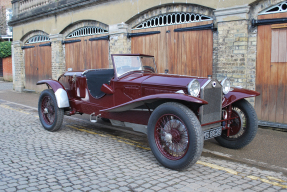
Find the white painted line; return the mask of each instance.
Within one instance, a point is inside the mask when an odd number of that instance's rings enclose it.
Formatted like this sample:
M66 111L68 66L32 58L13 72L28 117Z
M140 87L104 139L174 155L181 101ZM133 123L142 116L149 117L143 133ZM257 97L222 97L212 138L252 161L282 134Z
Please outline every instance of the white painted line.
M232 157L232 155L221 153L222 152L212 151L207 149L203 149L203 152L209 153L219 156L230 158Z

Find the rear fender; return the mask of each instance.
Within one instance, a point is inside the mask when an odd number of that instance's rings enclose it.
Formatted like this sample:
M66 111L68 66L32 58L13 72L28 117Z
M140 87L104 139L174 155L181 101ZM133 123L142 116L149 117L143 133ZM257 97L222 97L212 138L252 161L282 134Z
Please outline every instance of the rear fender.
M129 110L138 107L147 103L151 103L162 100L166 100L167 99L169 100L180 101L178 102L183 101L191 103L195 103L199 105L209 104L208 103L208 102L199 98L190 96L185 94L177 93L171 93L167 94L160 94L150 95L133 100L128 102L111 108L100 110L100 112L120 112Z
M55 94L55 95L57 102L58 108L63 108L70 107L68 95L64 87L60 82L53 80L42 80L37 82L37 85L46 84L47 86L52 88Z
M232 88L232 91L225 95L224 96L222 103L222 108L223 108L235 102L244 98L255 97L259 95L260 95L260 93L255 91L250 90L241 88Z

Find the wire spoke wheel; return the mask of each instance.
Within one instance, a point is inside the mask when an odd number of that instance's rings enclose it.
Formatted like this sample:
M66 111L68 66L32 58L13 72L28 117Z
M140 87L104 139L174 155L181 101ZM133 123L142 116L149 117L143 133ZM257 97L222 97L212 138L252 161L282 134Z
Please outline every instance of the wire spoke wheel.
M63 121L64 113L64 109L60 108L58 108L57 101L53 90L49 89L43 90L40 96L38 104L38 108L39 118L42 125L47 131L52 131L50 132L58 131L61 127Z
M53 102L49 96L45 96L42 101L41 108L42 115L43 119L48 125L52 125L54 123L55 119L55 106Z
M152 113L148 123L148 130L147 132L149 145L156 159L164 166L171 169L176 170L182 170L196 163L200 156L203 148L203 133L199 122L195 114L189 108L182 104L174 102L166 102L157 107Z
M244 147L250 143L254 138L257 132L258 126L258 121L256 113L254 109L249 102L244 99L242 99L232 104L231 118L235 118L231 120L230 125L229 136L227 136L227 130L223 130L221 136L215 138L218 143L223 146L228 148L235 149L239 149Z
M168 114L159 118L156 124L155 133L155 138L156 144L161 153L167 158L171 160L177 160L183 158L186 153L188 149L188 145L189 141L187 128L184 124L181 119L174 115Z
M233 139L237 139L242 136L243 136L246 130L246 115L240 108L232 106L231 118L236 118L231 120L229 136L227 136L227 130L224 130L222 134L222 136L232 140Z

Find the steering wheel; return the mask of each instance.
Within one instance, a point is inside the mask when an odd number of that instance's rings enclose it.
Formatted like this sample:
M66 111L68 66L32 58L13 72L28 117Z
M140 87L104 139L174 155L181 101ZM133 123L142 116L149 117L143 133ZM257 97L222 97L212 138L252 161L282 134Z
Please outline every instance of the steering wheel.
M144 71L145 70L148 70L152 72L155 72L154 68L150 66L143 66Z

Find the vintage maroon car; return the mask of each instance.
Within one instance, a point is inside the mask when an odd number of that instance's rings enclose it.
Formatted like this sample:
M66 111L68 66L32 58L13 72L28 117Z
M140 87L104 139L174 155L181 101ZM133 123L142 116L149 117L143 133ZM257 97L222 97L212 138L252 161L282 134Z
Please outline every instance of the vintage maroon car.
M70 70L59 77L58 81L52 80L41 80L37 84L47 84L48 88L41 93L38 108L40 120L44 128L49 131L58 131L61 127L64 115L83 114L90 114L91 122L97 122L98 118L110 119L112 125L128 127L147 134L150 148L158 161L163 165L171 169L180 170L196 163L202 152L204 140L214 137L222 146L235 149L242 148L251 142L257 133L257 116L252 106L243 98L258 96L259 92L238 88L230 88L230 81L226 78L220 82L212 77L197 77L158 73L153 56L138 54L112 54L113 69L92 69L80 72Z

